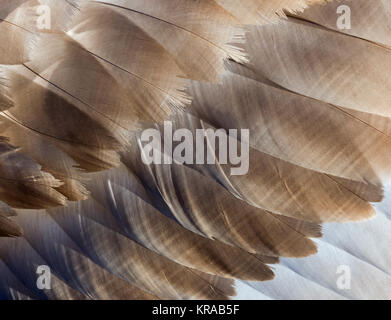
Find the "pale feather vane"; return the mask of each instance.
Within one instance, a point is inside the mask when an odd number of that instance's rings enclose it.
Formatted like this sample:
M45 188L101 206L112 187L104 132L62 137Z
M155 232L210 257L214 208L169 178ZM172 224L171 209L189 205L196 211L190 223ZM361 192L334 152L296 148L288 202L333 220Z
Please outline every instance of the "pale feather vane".
M327 225L324 240L320 224L359 221L375 217L376 211L371 203L383 201L383 186L389 181L391 148L391 97L390 4L385 0L343 0L357 16L351 30L341 30L336 27L338 0L148 0L0 0L0 237L0 299L226 299L242 294L242 288L250 285L261 298L388 298L380 283L391 283L389 276L391 265L385 251L374 252L365 248L380 238L389 243L389 216L380 214L372 224L358 224L357 230L333 224ZM249 172L244 175L230 175L231 166L223 162L217 149L212 155L215 164L179 163L175 155L165 154L170 160L167 164L145 164L140 136L144 130L153 128L160 132L161 144L167 143L163 123L170 119L174 129L186 129L195 137L198 129L250 129L249 138L225 134L223 138L230 143L249 146ZM364 290L362 286L345 295L336 290L332 277L334 264L338 257L355 264L360 271L374 275L373 289ZM36 285L37 266L48 265L52 273L51 290L41 290ZM43 30L37 26L37 6L47 6L51 14L51 29Z

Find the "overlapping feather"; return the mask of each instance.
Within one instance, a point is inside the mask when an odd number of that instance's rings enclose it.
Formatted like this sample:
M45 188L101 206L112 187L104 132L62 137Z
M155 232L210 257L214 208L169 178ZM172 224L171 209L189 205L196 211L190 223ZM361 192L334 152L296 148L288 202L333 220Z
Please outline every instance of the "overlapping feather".
M382 200L382 186L389 174L389 124L387 107L389 76L376 61L388 62L390 55L385 32L374 38L371 27L383 30L387 27L373 19L350 32L330 31L336 3L313 7L300 16L296 14L308 5L325 1L276 1L254 0L244 3L223 0L193 1L52 1L40 1L53 9L54 29L43 33L20 18L35 1L1 2L1 26L14 41L0 53L4 83L0 90L0 105L3 111L0 134L9 137L16 149L4 141L3 172L19 183L15 185L1 181L0 199L17 208L50 208L67 203L66 207L43 210L18 210L16 219L0 211L0 235L20 236L23 228L23 237L0 239L0 273L0 296L9 299L185 299L198 298L221 299L234 295L233 280L265 281L275 277L268 264L279 262L279 257L305 257L316 252L316 245L310 238L322 235L318 223L365 219L373 216L374 210L369 202ZM250 128L250 141L238 140L250 144L250 173L245 176L229 176L229 166L220 164L216 153L217 165L146 165L141 162L138 131L170 117L176 128ZM34 285L37 265L49 265L54 275L52 292L41 291ZM351 0L358 12L365 9L364 0ZM385 1L376 1L378 8L388 15ZM247 29L245 42L242 24L259 24ZM323 286L331 286L331 276L324 275ZM257 289L272 296L270 292L257 285ZM295 16L281 21L285 13ZM192 106L183 112L192 97ZM60 19L63 9L68 14ZM309 279L317 279L313 271Z

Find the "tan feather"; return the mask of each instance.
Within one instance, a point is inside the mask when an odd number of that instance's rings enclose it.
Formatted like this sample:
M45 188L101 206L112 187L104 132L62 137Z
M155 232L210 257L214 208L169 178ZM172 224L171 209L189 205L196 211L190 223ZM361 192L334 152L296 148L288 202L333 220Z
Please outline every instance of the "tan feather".
M209 240L199 235L182 228L173 220L161 213L145 200L121 186L116 184L109 176L106 181L107 185L107 192L117 215L118 222L127 230L127 234L147 248L161 254L174 261L185 266L214 275L230 278L250 279L262 281L273 278L273 272L254 256L237 248L225 245L218 241ZM135 185L136 193L143 194L148 199L147 195L140 185ZM102 199L101 193L92 195L98 199ZM95 186L101 184L95 182Z
M39 165L12 146L3 138L0 143L1 153L0 178L0 199L10 205L17 208L31 208L31 209L65 205L65 197L58 193L54 188L58 187L62 184L51 175L42 171Z
M249 34L245 47L246 51L253 57L252 69L260 75L279 86L302 95L326 102L337 106L364 112L372 113L382 116L390 116L390 76L383 71L390 67L391 57L389 50L376 44L345 35L295 18L291 18L278 24L278 28L274 25L267 25L253 29Z
M301 12L311 4L319 4L326 3L328 0L275 0L271 1L265 0L248 0L239 4L238 6L238 1L234 0L216 0L219 4L233 15L237 19L244 24L264 24L277 22L282 18L286 18L286 12Z
M356 221L372 217L375 212L370 202L382 200L382 186L389 176L390 122L389 99L390 77L384 71L390 64L386 21L390 8L384 1L374 0L373 8L362 0L348 1L360 15L372 8L379 9L350 32L337 30L332 19L341 1L306 0L202 0L97 0L41 0L51 8L52 26L51 30L37 30L36 20L29 20L39 2L32 0L4 0L0 5L0 37L11 44L0 49L0 135L0 158L0 226L0 256L0 296L25 299L227 299L235 294L234 279L266 281L275 277L268 264L278 264L280 257L306 257L318 251L312 238L322 236L320 223ZM139 130L154 127L163 131L162 120L173 120L174 129L250 129L249 141L243 136L225 136L227 140L249 148L249 173L243 176L230 175L231 166L220 162L218 148L212 155L217 164L143 164ZM34 270L39 265L49 265L53 274L53 288L48 292L37 289ZM308 4L326 4L304 11ZM243 24L258 24L244 28Z
M34 9L39 3L35 0L3 0L0 5L0 41L3 43L7 43L7 45L2 45L0 49L0 64L19 64L28 60L29 51L33 42L36 37L35 30Z
M379 44L390 48L391 42L389 35L390 26L390 15L391 5L389 1L385 0L373 0L369 1L361 0L334 0L326 6L313 6L298 15L299 19L304 19L341 33L364 39ZM342 5L349 6L350 12L354 14L353 23L353 27L349 29L338 29L336 22L336 16L337 8Z
M235 73L228 72L223 76L221 85L193 83L190 92L195 97L190 111L220 128L249 128L251 133L249 143L253 148L284 160L331 176L335 180L346 186L366 200L371 201L380 201L382 194L382 182L386 181L390 172L389 161L391 146L391 141L389 137L343 109L278 88L259 79L255 81L248 77L244 77L240 73L247 72L245 68L235 66ZM221 96L220 91L224 90L225 94Z

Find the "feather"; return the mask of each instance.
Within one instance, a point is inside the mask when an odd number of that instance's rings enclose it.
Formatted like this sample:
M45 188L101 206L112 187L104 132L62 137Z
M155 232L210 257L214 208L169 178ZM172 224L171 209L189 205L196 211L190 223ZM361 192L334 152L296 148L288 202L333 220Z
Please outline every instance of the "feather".
M340 0L336 0L324 7L318 6L311 6L306 10L298 15L299 18L307 20L329 29L359 38L364 39L382 46L389 47L391 43L389 35L390 23L390 12L391 6L388 0L375 0L370 2L361 0L350 0L344 1ZM335 14L341 5L347 6L354 15L353 21L354 25L352 28L340 29L337 27Z
M35 298L34 294L27 289L21 282L12 272L0 258L0 271L2 275L0 279L0 300L32 300Z
M302 12L308 5L325 3L328 0L278 0L274 1L260 0L249 0L239 6L237 4L238 2L234 0L216 0L219 4L233 15L237 19L245 24L261 24L276 23L282 18L286 18L286 12Z
M266 83L242 76L247 70L234 65L236 73L227 72L223 77L223 81L221 85L198 83L193 83L190 90L191 94L195 97L191 107L190 112L211 123L216 127L225 129L236 128L249 128L251 134L249 143L253 148L297 165L330 175L334 179L346 186L350 184L349 188L368 201L380 201L382 197L382 184L386 181L390 171L388 159L391 148L387 147L390 143L389 137L349 114L344 110L322 102L304 97ZM220 90L226 90L226 94L220 95Z
M40 33L60 33L67 30L71 23L74 14L79 10L79 5L85 0L3 0L0 5L0 28L1 42L9 44L0 48L0 64L12 65L17 64L21 64L29 60L31 51L38 38ZM49 15L48 26L40 26L40 14L42 14L42 10Z
M23 232L20 226L17 225L14 221L9 218L5 217L1 212L0 215L0 237L17 236L22 236Z
M3 138L0 143L1 153L0 177L1 177L0 199L10 205L17 208L42 208L65 205L65 198L53 188L59 187L61 183L48 173L42 171L39 165L12 146Z
M47 213L35 211L37 212L18 212L18 220L25 230L25 236L31 247L27 252L33 251L39 254L41 261L35 262L39 265L47 265L51 267L51 273L58 278L51 281L53 287L59 283L66 282L72 290L85 299L96 299L100 300L113 299L156 299L153 295L141 290L97 265L83 253L79 246L53 221ZM12 263L15 267L15 272L20 272L19 277L25 280L26 276L18 266L23 256L16 255L12 257ZM42 296L42 291L36 289L36 282L28 282L24 280L28 287L39 292ZM51 246L44 245L49 239L55 245ZM31 215L34 217L34 224L30 223ZM53 291L57 294L62 294L62 289L57 292ZM61 296L56 299L67 299ZM52 294L53 288L48 293ZM42 238L40 234L46 235ZM77 262L77 268L74 267ZM74 299L81 299L77 297Z
M265 210L303 220L315 222L357 220L368 218L374 214L373 208L365 201L326 175L287 162L250 148L249 153L249 172L245 175L230 175L231 165L219 164L216 151L217 165L191 165L205 175L213 177L228 190L238 197L252 205ZM196 138L195 130L210 127L201 120L189 115L178 115L173 123L173 129L186 128L193 132L192 137ZM170 171L180 166L166 166L156 165L156 175ZM161 178L163 184L167 184L166 179L168 173ZM229 136L228 140L235 139ZM184 190L189 186L185 185ZM165 190L161 186L160 190Z
M110 201L113 213L128 236L152 251L159 253L180 264L203 272L227 278L254 279L260 281L272 278L273 274L257 257L237 248L226 245L216 240L210 240L180 227L177 223L160 212L147 202L149 197L137 182L130 183L137 194L143 194L144 199L127 189L115 183L110 175L106 181L108 191L92 194L95 198L102 199L101 195L110 195ZM95 189L102 184L94 183Z
M83 206L78 210L58 212L52 216L82 248L83 252L92 258L95 262L115 275L122 278L144 291L149 292L162 299L175 299L198 298L221 299L225 298L224 294L214 289L207 281L203 281L190 270L146 249L108 226L108 217L103 215L98 206L90 202L82 202L78 204ZM100 219L106 220L106 224L95 220L87 215L94 216L100 215Z
M36 37L35 33L34 16L33 8L39 4L38 1L24 0L3 0L0 5L0 41L7 44L0 47L0 64L19 64L28 60L29 50Z
M358 111L371 113L382 116L390 116L389 103L389 97L390 77L383 71L388 68L390 63L390 53L388 49L361 39L347 36L295 18L291 18L278 24L259 27L254 27L254 31L250 32L244 47L256 63L251 66L253 70L270 81L288 90L341 107ZM378 61L383 61L380 66Z
M336 30L332 18L340 1L308 0L251 0L244 2L228 0L149 0L73 0L3 1L0 5L0 35L11 44L0 50L0 136L0 230L0 297L20 299L226 299L248 290L262 298L305 298L350 299L388 296L389 258L384 256L388 235L372 237L372 233L386 234L388 226L387 216L361 227L327 225L323 233L320 223L357 221L373 217L376 212L371 202L383 200L383 186L389 178L390 135L389 78L385 71L389 65L388 22L381 21L391 8L380 0L373 0L378 11L350 31ZM194 134L199 129L249 129L251 136L224 133L221 139L249 151L249 172L245 175L230 175L233 166L224 162L210 137L204 139L208 153L203 155L203 163L178 163L180 155L163 151L170 164L143 164L144 152L140 135L144 129L155 128L164 134L164 120L171 120L174 129L185 128ZM374 276L372 287L365 278L356 282L351 292L340 292L335 281L335 268L340 262L352 265L358 273ZM50 266L52 274L52 290L39 290L36 285L36 270L39 265ZM52 23L50 30L39 30L34 10L38 4L49 6ZM362 0L350 3L361 15L371 6ZM206 162L209 155L215 164ZM161 134L163 144L168 138Z
M183 74L190 78L197 80L216 81L219 73L223 70L223 62L225 58L231 58L240 61L246 61L245 54L234 47L233 43L243 41L244 31L240 28L241 24L213 0L197 2L186 0L165 1L155 0L147 2L140 0L133 1L119 0L100 0L97 2L115 8L129 20L147 33L169 53L177 63ZM137 62L132 59L132 63Z

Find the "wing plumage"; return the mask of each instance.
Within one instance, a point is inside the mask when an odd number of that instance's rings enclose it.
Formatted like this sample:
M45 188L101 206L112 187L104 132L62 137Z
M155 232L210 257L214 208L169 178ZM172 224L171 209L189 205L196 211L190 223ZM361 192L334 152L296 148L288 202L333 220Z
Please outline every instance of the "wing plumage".
M9 45L0 49L0 136L0 201L0 298L12 299L223 299L236 295L234 280L242 280L269 296L275 297L274 287L253 282L270 280L276 277L270 265L282 261L281 274L289 276L299 263L283 258L306 257L315 254L322 235L320 223L364 220L374 216L375 210L371 203L383 200L383 185L388 181L390 152L389 99L390 78L386 72L391 58L387 22L372 16L348 32L334 28L339 1L251 0L244 2L229 0L149 0L71 0L1 0L0 5L0 34ZM173 164L147 165L141 161L140 130L152 127L163 131L161 121L171 119L174 129L185 128L194 133L199 129L250 129L250 139L225 135L226 140L250 145L249 174L242 176L230 176L230 165L222 164L216 151L216 164L179 165L173 155ZM36 285L36 268L41 265L50 266L53 275L51 292L39 290ZM391 11L385 1L376 0L373 7L362 0L352 0L348 3L360 14L369 8L376 8L380 19ZM46 4L51 10L52 29L44 31L37 29L35 8ZM318 280L327 288L309 291L325 295L332 286L330 278ZM315 272L302 267L302 278L315 279ZM291 278L303 287L312 288L308 281ZM338 237L330 237L326 241L343 246Z

